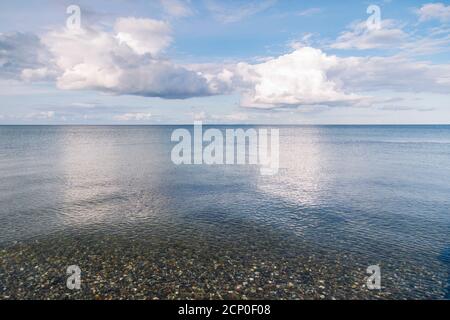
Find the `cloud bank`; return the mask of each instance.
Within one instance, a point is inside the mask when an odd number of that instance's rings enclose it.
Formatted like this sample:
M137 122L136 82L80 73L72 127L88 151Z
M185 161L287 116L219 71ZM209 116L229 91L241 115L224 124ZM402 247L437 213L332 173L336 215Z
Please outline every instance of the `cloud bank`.
M251 64L247 62L220 64L180 65L166 58L166 52L173 42L172 29L167 21L127 17L117 19L110 31L91 28L75 30L64 29L48 32L40 38L34 35L20 33L0 34L0 77L6 79L21 79L27 81L55 81L58 88L65 90L94 90L117 95L131 95L169 99L182 99L234 93L240 94L242 107L269 109L304 106L315 106L368 105L373 100L369 93L380 90L394 90L400 92L421 92L448 93L450 89L450 65L418 61L403 55L379 57L340 57L309 46L295 47L290 53L264 59L263 62ZM361 23L356 23L339 37L331 47L335 49L371 49L380 46L389 46L406 38L406 34L392 21L386 20L382 29L369 33ZM177 4L186 2L170 1L166 3L174 15L182 16L186 14ZM123 119L135 117L127 113Z

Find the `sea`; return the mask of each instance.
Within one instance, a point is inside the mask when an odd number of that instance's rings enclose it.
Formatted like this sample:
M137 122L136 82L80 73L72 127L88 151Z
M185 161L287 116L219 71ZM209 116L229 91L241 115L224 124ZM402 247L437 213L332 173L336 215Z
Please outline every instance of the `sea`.
M170 157L175 144L170 139L175 129L184 128L193 132L193 126L0 126L0 298L67 299L338 299L450 299L450 126L350 126L208 126L223 131L230 129L279 129L279 169L276 175L262 175L258 165L176 165ZM74 265L81 269L81 288L75 291L67 286L67 268ZM379 267L377 288L371 287L373 265Z

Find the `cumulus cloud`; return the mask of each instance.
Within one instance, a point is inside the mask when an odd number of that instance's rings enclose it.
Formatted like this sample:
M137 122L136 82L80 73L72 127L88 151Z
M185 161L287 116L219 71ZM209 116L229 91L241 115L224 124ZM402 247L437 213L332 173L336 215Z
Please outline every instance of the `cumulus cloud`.
M241 63L237 65L236 71L241 80L244 89L242 94L241 105L246 107L273 108L283 106L296 106L304 104L333 104L360 100L362 98L355 94L347 94L339 87L337 82L330 79L327 74L330 70L338 65L339 61L337 57L327 55L320 50L308 47L298 49L291 53L270 60L263 63L251 65L246 63Z
M116 22L115 26L116 36L119 40L120 43L124 43L134 50L137 54L142 55L148 53L153 56L157 56L171 44L172 40L170 27L166 22L152 19L140 19L131 17L129 18L119 18Z
M367 93L383 90L389 90L399 92L419 92L446 93L450 92L450 64L435 64L425 61L419 61L403 56L373 57L348 57L342 58L332 55L328 55L321 50L309 47L297 48L291 53L257 64L239 63L234 70L234 87L239 89L241 93L241 106L254 108L273 109L291 107L320 105L337 106L368 106L377 102Z
M117 20L114 33L89 29L82 29L77 32L69 30L54 31L45 35L42 40L54 57L56 66L61 71L57 79L58 88L70 90L92 89L117 94L127 94L151 97L174 98L187 98L195 96L205 96L213 94L214 90L209 87L207 79L200 73L175 64L159 56L171 42L170 28L166 23L149 19L122 18Z
M299 44L293 47L292 52L276 57L268 57L255 64L247 63L180 65L164 58L164 53L172 42L170 25L166 22L149 19L122 18L117 20L112 31L107 31L85 28L75 32L66 29L51 31L41 38L28 34L0 35L0 76L11 79L20 78L31 81L54 78L58 87L67 90L95 90L118 95L133 95L171 99L179 99L232 93L241 95L241 107L271 109L304 106L370 105L373 101L368 94L378 90L394 90L400 92L425 92L446 93L450 91L450 64L434 64L402 55L379 57L339 57L311 47ZM362 26L357 27L355 37L341 37L341 47L351 47L366 48L373 47L372 35L366 34ZM120 113L124 118L142 117L142 114ZM385 30L396 30L394 23L385 22ZM398 37L389 38L385 43L404 38L400 32Z
M368 28L366 21L360 21L352 24L348 30L342 33L330 47L334 49L356 49L363 50L379 48L388 48L397 47L403 43L408 39L408 35L399 27L398 27L394 21L385 19L381 23L381 28L378 29L374 28Z
M54 80L57 75L57 71L53 68L46 67L42 67L40 68L29 68L23 69L20 75L21 79L27 82L40 81L50 81Z
M424 5L419 9L417 11L418 16L419 14L419 21L438 20L442 22L445 22L450 21L450 5L446 6L445 4L441 3L429 3Z

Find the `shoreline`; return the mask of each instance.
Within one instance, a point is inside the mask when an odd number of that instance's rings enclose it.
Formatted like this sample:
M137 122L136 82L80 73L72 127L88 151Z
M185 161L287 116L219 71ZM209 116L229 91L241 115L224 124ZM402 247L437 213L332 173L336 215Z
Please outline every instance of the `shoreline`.
M277 300L299 300L320 299L324 300L361 299L440 299L445 297L444 288L438 288L439 278L436 274L434 282L424 284L423 279L417 279L416 283L422 283L424 287L407 287L409 271L387 272L384 265L383 290L369 291L365 285L366 277L364 263L354 264L356 258L348 253L328 257L325 252L304 252L297 255L261 251L262 247L252 250L223 247L220 252L206 247L202 249L193 244L166 241L162 238L160 242L150 241L128 240L120 236L95 236L88 241L89 236L53 238L0 247L1 277L2 288L0 294L1 299L21 299L54 300L75 299L118 300L122 299L141 300L248 300L272 299ZM67 290L65 266L79 265L82 270L80 291ZM423 276L431 280L429 273Z

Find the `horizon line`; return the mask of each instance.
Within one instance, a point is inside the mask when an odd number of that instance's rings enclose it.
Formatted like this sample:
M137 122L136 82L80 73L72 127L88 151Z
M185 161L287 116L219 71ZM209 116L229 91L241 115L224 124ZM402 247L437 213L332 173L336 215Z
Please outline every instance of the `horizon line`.
M203 123L202 126L283 126L287 127L292 126L450 126L450 123L435 123L413 124L415 123L407 124L397 124L393 123L381 124L371 123L365 124L350 124L352 123L344 124L279 124L274 123L272 124L265 124L257 123L253 124L245 123L231 123L227 124L209 123ZM183 123L181 124L0 124L0 127L15 126L20 126L37 127L41 126L56 127L84 126L89 126L93 127L98 126L115 126L119 127L144 126L194 126L194 123Z

